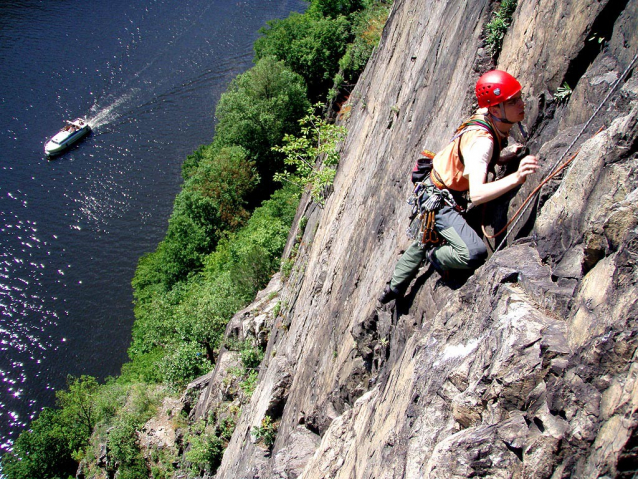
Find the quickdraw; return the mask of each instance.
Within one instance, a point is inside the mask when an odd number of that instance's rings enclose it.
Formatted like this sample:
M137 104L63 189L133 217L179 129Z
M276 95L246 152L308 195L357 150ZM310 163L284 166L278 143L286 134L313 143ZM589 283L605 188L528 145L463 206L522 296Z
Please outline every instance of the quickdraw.
M440 236L435 228L435 221L436 211L432 210L424 211L421 215L421 225L419 237L419 246L424 247L430 245L435 245L441 242Z

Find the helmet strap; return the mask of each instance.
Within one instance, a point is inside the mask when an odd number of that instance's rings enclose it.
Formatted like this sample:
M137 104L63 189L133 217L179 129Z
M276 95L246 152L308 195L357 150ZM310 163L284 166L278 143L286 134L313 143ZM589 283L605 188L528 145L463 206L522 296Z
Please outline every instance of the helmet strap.
M490 116L494 119L502 123L511 124L509 125L514 125L515 123L508 120L506 117L505 111L503 103L499 103L500 108L501 112L501 117L499 117L495 115L490 111L489 112Z
M492 121L491 122L496 130L500 135L503 139L509 137L509 130L512 128L507 128L507 131L503 131L497 127L497 122L499 122L507 124L514 125L514 123L509 121L505 119L502 119L488 111L488 113Z

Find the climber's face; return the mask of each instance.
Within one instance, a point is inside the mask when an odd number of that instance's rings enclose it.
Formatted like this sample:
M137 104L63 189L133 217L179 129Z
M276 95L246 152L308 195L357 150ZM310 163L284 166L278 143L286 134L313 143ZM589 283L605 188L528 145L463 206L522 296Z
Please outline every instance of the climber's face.
M508 121L515 123L519 122L523 120L525 116L525 105L520 92L510 99L505 101L501 104L504 116Z

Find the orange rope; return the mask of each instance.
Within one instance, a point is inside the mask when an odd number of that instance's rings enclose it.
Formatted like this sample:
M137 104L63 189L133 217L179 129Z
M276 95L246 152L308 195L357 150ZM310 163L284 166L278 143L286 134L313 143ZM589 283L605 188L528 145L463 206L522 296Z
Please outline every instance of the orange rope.
M497 237L507 230L507 229L518 216L526 205L545 184L556 176L561 171L565 168L575 159L579 152L578 150L566 161L562 165L546 178L532 191L505 226L495 234L491 235L486 232L485 225L482 220L482 230L485 237L492 239ZM483 218L485 211L485 206L483 209Z
M533 190L504 227L499 231L493 235L488 234L485 229L484 221L485 205L483 209L483 215L481 227L484 235L490 239L494 239L503 233L521 213L523 209L527 204L543 186L571 163L577 156L580 150L577 150L574 154L546 178ZM603 124L592 137L597 135L605 129Z

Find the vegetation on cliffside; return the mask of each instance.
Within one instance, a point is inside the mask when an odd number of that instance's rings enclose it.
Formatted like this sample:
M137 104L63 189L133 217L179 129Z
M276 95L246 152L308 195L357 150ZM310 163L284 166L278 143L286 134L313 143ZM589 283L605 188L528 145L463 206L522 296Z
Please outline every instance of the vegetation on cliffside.
M255 67L234 79L216 106L217 129L212 143L201 147L183 162L184 184L175 201L165 237L154 252L141 257L133 281L136 317L129 354L130 361L123 366L121 375L101 385L92 377L69 378L68 389L57 393L57 408L44 410L18 438L12 451L2 458L2 472L9 478L66 478L74 475L80 462L82 477L100 477L117 472L119 478L170 477L180 461L174 457L154 457L152 470L139 450L136 433L153 414L164 396L178 393L188 382L213 368L226 325L233 314L250 302L278 268L300 194L299 182L282 185L274 180L276 173L281 178L295 176L295 165L285 161L285 151L278 147L286 137L290 144L301 131L300 121L315 101L327 101L331 88L354 83L375 46L389 10L389 2L382 0L312 0L306 13L270 22L255 46ZM228 437L227 431L204 441L198 434L185 458L193 472L215 469ZM261 354L249 345L239 345L247 365ZM250 391L251 374L246 375L246 391Z

